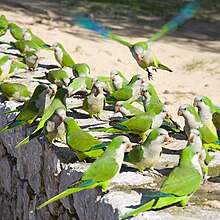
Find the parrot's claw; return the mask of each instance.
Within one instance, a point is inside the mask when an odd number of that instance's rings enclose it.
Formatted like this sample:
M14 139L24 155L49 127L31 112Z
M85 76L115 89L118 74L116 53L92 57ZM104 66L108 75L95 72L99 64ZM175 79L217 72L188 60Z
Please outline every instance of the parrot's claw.
M153 74L149 71L148 67L146 70L148 74L148 78L149 82L151 80L153 80Z
M205 184L210 177L211 179L211 176L205 175L204 175L202 184Z

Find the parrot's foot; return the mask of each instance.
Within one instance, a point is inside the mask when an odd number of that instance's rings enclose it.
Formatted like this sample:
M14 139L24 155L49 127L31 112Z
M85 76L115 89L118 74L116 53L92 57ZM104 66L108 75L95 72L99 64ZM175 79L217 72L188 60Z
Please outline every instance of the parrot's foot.
M153 169L148 169L150 170L143 171L140 173L144 176L148 176L153 177L157 176L158 177L163 177L163 175L157 171Z
M148 74L148 78L150 80L148 81L153 80L153 74L149 71L148 67L146 70Z
M211 176L205 175L204 175L202 184L205 184L210 177L211 179Z

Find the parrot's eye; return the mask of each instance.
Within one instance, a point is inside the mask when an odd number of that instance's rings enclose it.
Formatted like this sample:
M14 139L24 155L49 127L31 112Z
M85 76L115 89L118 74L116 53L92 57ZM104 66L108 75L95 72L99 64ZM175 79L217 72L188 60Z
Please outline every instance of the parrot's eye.
M188 109L185 108L182 110L186 111Z

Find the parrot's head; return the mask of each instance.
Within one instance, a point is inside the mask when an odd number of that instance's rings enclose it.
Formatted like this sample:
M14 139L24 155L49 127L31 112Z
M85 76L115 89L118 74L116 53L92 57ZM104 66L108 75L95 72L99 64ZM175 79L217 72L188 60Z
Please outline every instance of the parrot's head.
M51 45L51 49L55 51L53 52L60 52L58 51L63 50L63 47L60 43L56 42L55 43Z
M119 148L123 150L123 151L130 150L132 146L132 144L129 139L128 137L124 136L118 136L116 137L112 140L113 144L112 142L113 146L116 146L114 147Z
M147 82L146 82L142 84L141 87L141 93L143 100L149 101L154 92L156 92L152 84L151 84Z
M29 41L33 40L32 39L32 36L30 32L30 30L29 32L27 28L23 28L22 31L22 35L24 40Z
M157 145L159 145L165 142L169 142L170 138L167 131L165 129L159 128L154 128L149 134L145 142L149 142L149 143L151 142L152 144L152 141L156 142Z
M93 93L96 98L98 95L103 93L103 89L104 83L103 83L98 80L94 81L94 82L91 93Z
M139 62L143 60L145 56L148 49L148 46L146 42L140 42L136 43L132 46L130 50L131 50L132 56Z
M59 108L55 110L54 114L55 120L60 122L61 123L62 121L63 123L66 117L66 110L62 108Z
M122 111L121 110L121 107L122 109L124 105L124 101L118 101L115 105L115 113L118 112Z
M201 133L196 129L191 129L190 132L188 139L188 142L193 143L198 143L198 141L201 142L202 138Z
M115 81L118 76L121 77L119 75L119 71L117 70L112 70L110 73L110 79L113 81Z
M188 104L184 104L180 106L178 110L178 116L182 116L186 119L188 119L192 116L194 116L197 121L200 121L199 115L198 114L193 106Z
M72 69L73 75L76 77L85 77L89 75L90 73L90 68L88 64L84 63L79 63L75 65Z
M207 111L210 111L210 107L213 105L211 100L206 96L196 96L194 100L193 105L199 109L197 110L203 110L207 109Z

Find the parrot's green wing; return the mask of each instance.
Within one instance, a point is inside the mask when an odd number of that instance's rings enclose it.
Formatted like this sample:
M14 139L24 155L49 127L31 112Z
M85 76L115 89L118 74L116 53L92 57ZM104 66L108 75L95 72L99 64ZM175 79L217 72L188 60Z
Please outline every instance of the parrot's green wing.
M119 165L112 156L112 155L106 154L104 155L103 153L103 156L97 159L88 169L83 175L82 178L82 180L88 180L92 179L97 182L100 182L107 181L114 177L117 172L118 172L119 166Z
M0 36L3 36L6 32L8 28L8 21L6 17L4 16L6 15L1 15L0 18Z
M116 91L115 91L110 95L112 96L107 96L106 99L107 103L109 101L116 101L120 100L121 101L125 101L131 98L132 96L132 88L130 87L125 87L120 89Z
M143 159L144 151L143 146L138 146L134 148L129 152L129 153L125 155L124 159L125 161L133 164L137 164L139 162Z
M14 39L18 40L22 40L23 39L22 28L17 25L14 23L9 23L9 28L10 32Z
M75 63L69 54L63 49L63 59L62 57L63 66L70 67L70 68L74 66L75 64Z
M198 128L198 129L202 135L202 140L206 143L208 144L211 143L215 142L218 138L217 133L212 133L212 132L204 123L203 126Z
M215 126L217 130L220 130L220 112L215 112L213 115L213 119L212 119Z

